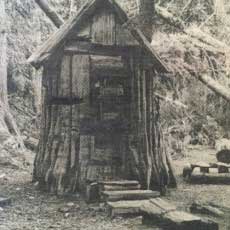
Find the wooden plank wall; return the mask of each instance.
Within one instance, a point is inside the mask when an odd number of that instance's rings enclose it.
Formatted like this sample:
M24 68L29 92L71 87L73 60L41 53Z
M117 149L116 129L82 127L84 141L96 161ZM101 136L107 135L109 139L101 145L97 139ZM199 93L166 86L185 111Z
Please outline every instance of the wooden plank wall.
M48 65L45 69L43 79L44 83L43 84L44 89L43 120L41 138L41 143L39 149L39 153L36 165L43 165L43 167L36 172L37 176L45 178L51 188L48 190L56 189L60 192L64 192L73 191L79 188L82 188L86 179L85 167L88 163L91 147L85 147L93 144L92 141L87 144L93 137L85 137L85 135L81 136L80 129L81 120L85 118L88 113L83 110L88 107L90 86L89 88L89 74L90 70L89 65L89 56L85 55L81 56L81 55L76 56L64 55L62 59ZM76 103L72 99L78 97L83 98L86 102L81 104Z
M97 14L93 17L92 30L92 42L95 43L99 43L105 45L115 45L116 41L115 30L116 26L115 21L115 15L112 13L104 10Z
M79 128L79 142L77 139L73 140L75 147L79 148L78 168L79 186L83 189L85 185L86 181L86 176L87 176L86 172L88 163L90 158L91 152L93 145L92 141L94 137L88 136L81 133L81 126L82 120L86 119L89 115L88 109L89 105L90 87L90 60L88 55L73 55L72 58L71 73L72 83L71 88L72 86L72 97L78 97L83 99L82 103L74 106L72 114L72 119L78 119L75 121L75 125L72 124L72 130L75 131L74 126L78 126ZM73 133L76 138L78 133ZM74 155L74 151L70 153ZM80 147L77 146L78 143Z
M105 8L98 9L96 14L87 22L85 22L81 28L76 28L76 33L71 35L71 39L75 40L74 39L74 37L78 39L79 37L91 39L91 42L95 44L108 45L115 46L113 45L122 46L129 46L138 45L138 44L131 34L127 29L123 28L119 20L113 11L109 9L104 7Z
M90 81L89 77L90 65L89 56L87 55L74 55L72 59L72 85L73 89L72 92L72 96L87 99L85 98L89 97L90 89Z
M128 29L123 28L122 26L116 18L116 45L123 46L131 46L136 45L137 47L138 43L134 38L133 38L131 34L128 30Z

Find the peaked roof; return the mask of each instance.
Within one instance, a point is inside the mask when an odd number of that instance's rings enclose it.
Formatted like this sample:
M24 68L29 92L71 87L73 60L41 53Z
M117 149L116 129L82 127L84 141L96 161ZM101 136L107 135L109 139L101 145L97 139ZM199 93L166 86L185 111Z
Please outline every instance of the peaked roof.
M79 28L82 23L93 14L96 7L105 2L114 10L122 24L128 22L128 18L126 13L123 10L116 2L115 0L88 0L75 15L68 20L52 35L50 37L36 52L32 54L28 60L28 62L38 68L42 65L43 62L49 58L56 49L62 45L66 37L71 33L73 29ZM170 72L165 64L156 53L153 48L144 35L139 29L132 26L132 27L128 28L133 36L144 49L149 53L153 60L154 64L156 64L156 68L161 72L165 72L166 73Z

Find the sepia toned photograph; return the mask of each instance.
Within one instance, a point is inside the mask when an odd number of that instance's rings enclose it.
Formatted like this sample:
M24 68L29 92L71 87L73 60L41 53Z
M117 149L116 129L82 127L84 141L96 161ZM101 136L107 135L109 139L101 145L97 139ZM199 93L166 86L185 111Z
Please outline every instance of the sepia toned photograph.
M0 230L230 230L230 0L0 0Z

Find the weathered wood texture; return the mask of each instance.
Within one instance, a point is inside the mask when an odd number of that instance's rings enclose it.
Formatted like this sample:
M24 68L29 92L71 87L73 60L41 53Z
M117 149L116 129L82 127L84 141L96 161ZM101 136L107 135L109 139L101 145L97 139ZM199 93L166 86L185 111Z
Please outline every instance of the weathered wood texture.
M155 198L160 196L160 193L155 191L147 190L127 190L123 191L106 191L102 192L102 195L106 201L113 201L130 200L144 200L152 198Z
M154 96L154 76L151 71L144 68L141 58L125 59L118 57L109 58L105 61L103 57L84 55L63 55L45 69L43 81L44 91L44 106L41 139L35 163L34 179L40 181L48 190L61 193L75 190L79 187L83 188L89 182L106 179L124 178L130 176L141 181L143 188L157 188L163 190L167 185L175 183L169 159L162 141L162 135L159 124L159 102ZM126 100L124 105L118 104L119 111L112 111L114 118L118 117L122 123L120 132L118 125L114 126L107 117L111 115L111 111L107 111L106 105L111 107L110 97L106 97L106 92L118 92L117 88L111 84L102 89L102 94L95 108L90 103L91 92L93 84L98 84L98 80L92 71L97 66L107 66L110 65L120 67L125 66L129 73L129 77L119 77L119 85L124 83L124 88L119 89L123 96L132 97L132 106L130 100ZM131 129L127 129L124 125L131 116ZM131 155L127 154L127 134L131 140L129 144L129 151ZM80 104L74 103L73 98L83 99ZM107 77L102 79L100 85L110 81ZM105 120L98 121L98 115ZM101 100L105 100L100 106ZM128 131L128 134L123 133Z
M101 57L90 57L86 55L63 55L60 49L61 55L46 66L43 78L43 107L42 128L39 149L35 160L34 179L40 182L41 186L48 190L56 193L73 192L77 189L84 189L87 183L102 180L116 178L124 172L128 170L124 167L121 171L122 166L119 162L125 157L120 154L124 154L124 136L116 132L113 127L106 131L106 127L101 126L104 122L97 122L97 116L98 112L90 103L91 86L90 77L90 73L94 66L100 66L102 61ZM117 63L119 69L123 64L121 58L108 58L105 64ZM78 103L74 103L76 98L82 99ZM105 111L103 116L105 120L106 111Z
M105 45L113 45L116 43L116 39L115 26L116 26L115 21L115 15L111 12L107 10L101 10L101 12L93 17L92 30L92 41L93 43L97 43Z
M92 0L84 5L78 14L61 27L29 60L34 66L45 65L43 84L44 98L42 131L39 149L35 162L34 178L51 191L61 193L74 191L80 187L84 187L86 183L104 179L133 178L141 181L144 188L151 188L155 187L164 190L165 186L175 183L169 158L164 148L159 121L159 101L153 96L154 80L153 69L166 73L168 70L152 48L151 45L139 29L133 27L126 29L121 26L128 20L125 14L113 0ZM146 65L146 60L151 60L151 64ZM48 64L44 64L44 60L48 60Z
M150 202L147 200L133 200L129 201L121 201L111 202L107 202L107 209L109 216L113 218L117 216L140 216L141 214L141 208L144 204Z
M55 33L48 39L46 43L35 52L28 60L28 62L32 64L36 67L40 66L44 60L47 60L50 56L56 49L62 45L67 36L77 31L75 31L78 27L81 28L81 25L91 17L94 12L97 8L97 7L102 5L106 2L107 5L114 10L119 18L123 23L127 21L127 16L113 0L108 1L100 0L91 0L86 3L77 14L70 19Z
M132 74L133 74L132 91L132 107L131 118L132 130L129 139L129 149L132 156L133 167L134 167L133 171L137 172L139 179L143 187L148 189L153 188L164 189L164 187L169 185L176 186L176 181L173 175L173 171L169 157L164 146L163 135L160 127L159 100L154 95L154 75L152 70L146 70L140 56L140 59L133 58L130 62Z
M105 6L97 10L96 14L94 15L92 19L90 19L84 23L84 27L83 25L79 31L79 29L72 35L71 36L72 39L76 39L80 38L85 39L91 40L90 41L95 44L106 45L114 46L112 45L123 46L133 46L138 45L138 43L133 37L130 32L127 28L123 28L121 20L118 18L114 11L109 8L106 8Z
M72 41L68 41L65 46L65 51L66 53L75 54L95 55L102 56L125 56L129 56L129 51L133 49L135 49L135 47L122 46L108 46L96 44L92 44L91 42L87 41L78 41L70 40Z
M127 25L129 29L129 30L132 35L143 49L145 50L147 54L149 54L151 58L150 59L154 65L154 68L159 72L166 73L170 73L171 71L164 62L164 61L161 60L159 56L155 51L151 45L151 44L148 40L144 35L140 29L135 26L131 24L129 25Z
M128 46L133 46L140 45L149 52L150 56L153 60L153 64L155 64L155 68L161 72L169 72L169 71L164 62L160 60L160 59L142 32L135 26L124 28L122 25L127 22L128 18L124 11L118 6L114 0L107 1L101 0L93 0L86 3L76 15L65 23L60 29L49 38L45 44L34 53L27 61L36 67L40 67L41 64L50 57L57 48L62 46L67 38L76 40L86 40L96 44L104 45ZM75 49L69 47L70 51Z
M80 110L85 108L79 104L65 104L65 100L62 98L68 98L79 97L86 101L89 96L89 57L85 56L64 56L61 60L57 60L56 65L52 64L54 67L45 71L43 78L43 95L44 101L43 108L42 129L39 147L35 162L34 175L34 180L38 180L40 184L50 191L58 193L70 192L74 192L81 183L83 171L82 170L86 163L83 159L85 154L84 150L84 146L80 149L82 145L82 139L80 136L80 120L84 111ZM64 103L56 104L51 104L52 100L52 96Z

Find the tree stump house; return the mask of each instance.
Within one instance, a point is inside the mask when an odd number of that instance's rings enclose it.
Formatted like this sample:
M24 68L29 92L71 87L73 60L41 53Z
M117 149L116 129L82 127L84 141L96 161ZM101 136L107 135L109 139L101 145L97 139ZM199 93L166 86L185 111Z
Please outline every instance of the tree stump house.
M158 102L154 95L154 79L156 74L169 72L166 66L153 49L148 40L138 27L127 23L129 19L121 7L113 0L90 0L70 19L66 22L29 58L29 62L37 68L43 67L42 91L43 95L43 106L40 143L34 166L34 179L51 191L60 193L65 192L73 192L79 189L84 189L88 183L102 180L133 179L139 180L145 188L149 188L153 185L160 185L169 183L171 169L167 155L162 148L160 135Z

